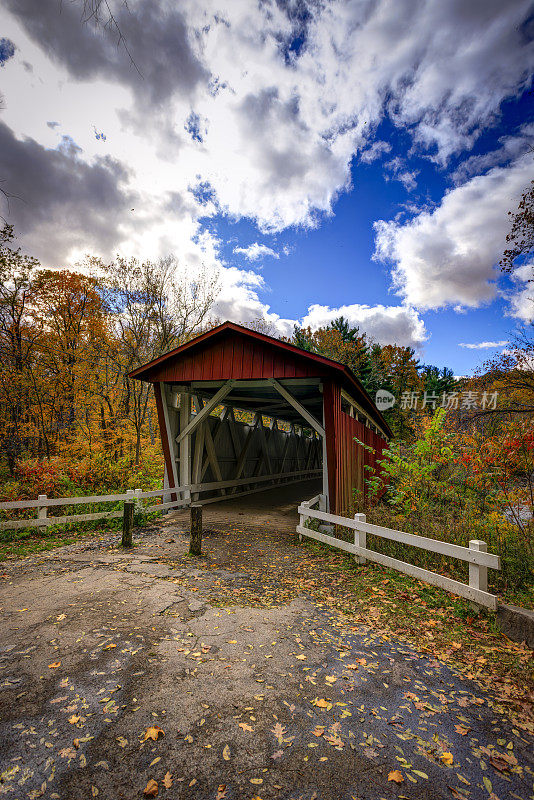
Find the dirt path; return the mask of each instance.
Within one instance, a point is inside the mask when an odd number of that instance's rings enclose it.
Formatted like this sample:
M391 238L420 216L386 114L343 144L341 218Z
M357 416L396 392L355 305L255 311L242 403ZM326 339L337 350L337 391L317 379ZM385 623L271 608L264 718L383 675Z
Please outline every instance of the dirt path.
M141 798L150 780L158 783L158 797L203 799L284 798L330 800L345 798L530 798L533 778L532 741L492 708L482 690L435 659L340 614L308 593L302 563L310 564L310 552L290 533L293 511L263 520L262 526L236 524L219 506L207 517L203 559L193 560L187 556L188 539L179 514L166 524L136 534L137 546L130 554L118 551L114 539L86 542L5 566L1 591L0 676L0 792L11 798L58 798L62 800ZM142 742L146 730L155 726L165 733Z

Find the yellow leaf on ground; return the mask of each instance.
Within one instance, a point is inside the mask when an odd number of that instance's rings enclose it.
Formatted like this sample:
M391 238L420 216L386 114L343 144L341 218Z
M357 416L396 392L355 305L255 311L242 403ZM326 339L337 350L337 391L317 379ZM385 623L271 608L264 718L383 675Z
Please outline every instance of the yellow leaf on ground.
M452 753L448 752L444 752L440 757L442 761L446 764L450 766L453 764L453 757Z
M53 669L57 668L61 666L61 661L57 661L59 662L54 662L48 665L49 669Z
M141 741L146 741L150 739L157 741L160 735L164 736L165 734L161 728L157 726L151 726L147 728L147 729Z
M80 716L76 715L72 715L68 720L69 723L71 724L75 724L80 720Z
M249 725L245 723L239 723L239 727L242 728L243 731L253 732L254 728Z
M223 759L227 761L230 760L231 754L229 745L225 745L222 752L223 758Z
M171 773L167 772L164 777L163 780L163 784L167 789L171 788L173 783Z
M222 799L226 797L227 790L226 785L222 784L224 785L219 785L217 791L216 800L224 800Z
M388 781L393 781L398 784L404 782L404 778L402 774L399 770L393 770L395 771L391 771L388 775Z
M149 797L156 797L158 794L158 785L156 781L151 778L148 782L146 787L143 792L144 796Z
M300 660L304 660L306 659L306 655L302 654L300 654L296 656L296 659Z

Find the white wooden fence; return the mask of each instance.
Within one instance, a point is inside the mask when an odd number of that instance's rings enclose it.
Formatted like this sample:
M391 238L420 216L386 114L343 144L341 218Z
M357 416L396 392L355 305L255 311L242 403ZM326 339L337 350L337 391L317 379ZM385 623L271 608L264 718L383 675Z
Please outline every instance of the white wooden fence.
M37 508L37 518L33 519L5 520L0 521L0 530L19 529L57 525L73 522L78 522L118 518L123 516L123 510L103 511L92 513L52 517L48 516L48 508L53 507L107 502L128 501L159 497L170 494L169 489L149 491L144 492L139 489L113 495L103 495L50 498L45 495L39 495L37 500L10 501L0 502L0 510L20 510L32 508ZM157 504L145 507L143 511L162 511L187 504L182 499L174 502Z
M228 495L226 500L265 490L263 484L280 479L289 479L296 482L316 476L320 471L308 469L269 475L253 476L237 480L219 481L201 484L186 484L182 486L150 491L132 490L112 495L103 495L50 498L43 494L35 500L0 501L0 511L17 510L37 508L37 517L33 519L0 520L0 530L11 530L58 525L69 523L110 519L123 517L123 510L105 511L90 513L59 516L48 516L48 508L62 506L102 503L134 500L139 502L143 499L169 496L174 493L179 498L175 501L164 502L144 507L144 512L163 512L171 509L189 506L191 501L190 492L232 489L239 486L255 486L232 496ZM196 501L203 505L225 499L221 496Z
M309 501L302 503L298 508L300 523L296 529L300 537L305 536L354 554L356 562L363 564L367 559L404 573L425 582L430 583L482 606L497 610L497 597L487 591L488 586L487 573L488 568L500 570L500 558L496 555L488 553L486 543L479 540L470 540L468 548L450 543L379 526L367 523L365 514L355 514L353 519L332 514L312 507L318 505L324 507L325 503L323 495L318 495ZM469 585L371 550L367 549L366 533L436 553L469 562ZM316 519L323 522L354 530L354 544L324 533L313 530L305 526L306 519Z

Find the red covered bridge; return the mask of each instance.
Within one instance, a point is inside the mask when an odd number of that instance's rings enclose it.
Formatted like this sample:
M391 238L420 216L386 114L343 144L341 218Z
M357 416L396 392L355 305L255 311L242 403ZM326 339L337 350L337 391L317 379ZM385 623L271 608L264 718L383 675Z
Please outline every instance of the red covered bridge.
M129 376L152 383L154 387L165 462L165 477L172 503L186 505L193 501L204 504L264 490L275 485L318 478L327 510L336 513L348 512L355 489L364 491L365 466L375 466L392 431L353 372L340 363L230 322L225 323L133 371ZM371 447L374 452L357 443L356 439Z

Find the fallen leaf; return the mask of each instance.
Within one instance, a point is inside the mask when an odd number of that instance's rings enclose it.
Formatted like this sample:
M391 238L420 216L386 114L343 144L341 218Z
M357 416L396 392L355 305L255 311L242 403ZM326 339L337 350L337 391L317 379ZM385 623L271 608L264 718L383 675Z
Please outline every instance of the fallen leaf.
M509 763L505 759L498 755L494 755L490 757L489 762L494 768L501 772L508 771L510 767Z
M283 756L284 752L283 750L279 750L277 751L271 755L271 759L277 759Z
M223 758L223 759L227 761L230 760L231 754L229 745L225 745L222 752Z
M319 737L323 735L325 729L324 726L316 726L314 730L311 732L317 737Z
M304 654L300 654L296 656L297 661L298 660L304 660L306 659L306 655Z
M441 759L446 765L451 766L453 763L453 757L452 753L448 752L444 752L440 757Z
M263 783L263 779L259 778L252 778L251 780L250 778L250 783L256 785L260 785Z
M54 662L48 665L48 668L53 669L57 668L61 666L61 661L57 661L59 662Z
M242 728L243 731L253 732L254 730L255 729L246 723L239 723L239 727Z
M279 744L282 744L283 738L287 732L285 728L278 722L277 722L271 732L272 732L277 739Z
M219 785L217 791L216 800L224 800L222 799L226 797L227 790L226 785L222 784L224 785Z
M399 770L394 770L388 773L388 781L393 781L398 784L404 782L404 778L402 774Z
M332 703L324 699L315 698L315 700L311 703L314 705L319 708L321 708L329 710L332 708Z
M143 792L144 796L149 797L156 797L158 794L158 785L156 781L151 778L148 782L146 787Z
M469 732L470 728L462 725L455 725L455 729L460 735L465 736Z
M75 749L78 749L80 745L80 740L77 738L76 737L73 741L73 745Z
M166 789L167 789L171 788L173 783L171 773L167 772L164 777L162 782Z
M71 724L75 724L80 721L80 716L78 715L72 715L68 720L69 723Z
M165 734L161 728L157 726L151 726L147 728L147 729L141 741L146 741L150 739L157 741L160 735L164 736Z

